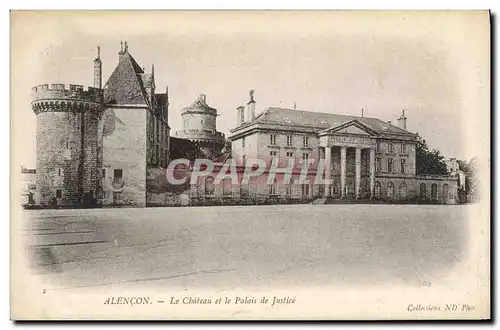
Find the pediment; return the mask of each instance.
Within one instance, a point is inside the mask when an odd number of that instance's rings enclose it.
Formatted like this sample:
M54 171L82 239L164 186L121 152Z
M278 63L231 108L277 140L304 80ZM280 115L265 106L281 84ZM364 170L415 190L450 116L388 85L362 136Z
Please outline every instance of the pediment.
M322 132L329 133L350 134L362 136L373 136L377 134L372 130L366 126L355 120L353 120L346 123L339 125L333 126L325 130Z

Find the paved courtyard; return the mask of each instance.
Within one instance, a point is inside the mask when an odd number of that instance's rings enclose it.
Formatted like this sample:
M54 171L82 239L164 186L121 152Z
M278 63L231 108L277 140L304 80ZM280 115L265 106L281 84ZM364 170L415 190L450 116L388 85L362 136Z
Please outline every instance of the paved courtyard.
M127 209L57 210L25 211L26 218L24 236L27 240L26 254L30 269L41 277L51 289L147 285L190 288L203 287L222 289L261 287L288 287L296 285L349 284L392 282L418 286L424 281L431 282L449 274L455 263L467 253L466 206L398 205L299 205Z

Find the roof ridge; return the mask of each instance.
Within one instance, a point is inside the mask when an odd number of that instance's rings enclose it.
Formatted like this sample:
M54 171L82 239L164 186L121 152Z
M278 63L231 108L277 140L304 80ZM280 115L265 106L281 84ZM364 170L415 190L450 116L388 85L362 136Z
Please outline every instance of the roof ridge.
M328 124L330 128L341 125L354 120L372 130L384 134L396 134L415 135L415 134L393 124L376 117L370 117L333 113L294 109L272 106L269 107L253 121L247 124L259 122L264 122L267 120L273 122L280 122L286 119L288 113L292 119L292 121L295 116L296 124L298 124L297 117L305 116L305 118L319 122L325 122L322 124ZM314 127L318 127L317 123L311 122L307 124L304 123L303 126ZM345 121L345 122L337 125L329 124L336 121ZM291 114L297 114L294 116Z
M332 115L339 116L350 117L355 118L359 118L376 119L381 121L384 122L384 121L378 118L374 117L360 116L343 114L333 113L324 112L318 111L314 111L299 109L284 108L278 107L270 107L267 109L287 110L297 112L313 113L318 114Z

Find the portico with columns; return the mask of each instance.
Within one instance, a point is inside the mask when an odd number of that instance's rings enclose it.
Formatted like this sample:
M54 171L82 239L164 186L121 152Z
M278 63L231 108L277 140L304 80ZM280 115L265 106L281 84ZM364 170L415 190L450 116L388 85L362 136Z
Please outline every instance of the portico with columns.
M377 142L377 134L370 129L354 120L350 122L323 130L318 133L320 150L320 158L325 159L325 171L324 175L325 181L332 181L331 185L327 183L322 191L324 197L335 197L342 198L351 197L357 199L374 196L375 180L375 157Z

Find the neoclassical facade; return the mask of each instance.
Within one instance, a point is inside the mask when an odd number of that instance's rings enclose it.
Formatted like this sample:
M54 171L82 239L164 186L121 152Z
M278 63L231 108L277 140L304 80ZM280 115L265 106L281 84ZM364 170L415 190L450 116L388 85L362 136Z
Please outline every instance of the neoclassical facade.
M395 125L375 118L353 116L271 107L266 109L260 115L255 115L255 99L252 91L246 107L242 106L237 108L237 127L231 130L231 136L233 156L241 165L250 159L264 159L268 164L276 160L280 167L287 166L293 163L292 183L307 168L307 177L311 179L308 187L301 187L302 197L311 199L319 197L339 199L381 199L397 201L425 200L450 204L455 203L458 178L454 175L446 176L417 176L416 171L416 151L415 147L417 135L406 130L407 119L403 111ZM286 196L292 189L279 181L282 176L278 175L276 183L271 183L268 195ZM327 180L331 180L332 184L314 184L317 175Z

